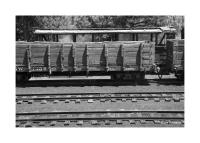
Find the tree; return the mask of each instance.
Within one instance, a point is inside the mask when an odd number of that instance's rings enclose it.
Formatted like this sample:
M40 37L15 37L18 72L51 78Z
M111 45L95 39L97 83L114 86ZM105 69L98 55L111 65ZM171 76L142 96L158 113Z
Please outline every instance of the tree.
M130 29L141 27L152 27L169 26L173 26L177 29L178 33L179 36L181 32L181 30L184 26L184 17L182 16L16 16L16 40L23 40L30 41L34 40L33 35L34 26L40 29L67 29L88 28L132 28Z

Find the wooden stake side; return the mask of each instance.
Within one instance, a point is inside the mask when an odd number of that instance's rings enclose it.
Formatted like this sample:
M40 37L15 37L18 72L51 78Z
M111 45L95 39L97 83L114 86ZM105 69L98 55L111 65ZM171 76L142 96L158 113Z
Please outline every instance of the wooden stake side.
M48 71L50 75L52 71L51 70L51 66L50 53L50 45L48 45L47 49L48 47L47 51L48 49L48 56L47 54L48 62Z
M73 69L76 73L76 59L75 52L76 54L75 49L76 51L74 44L72 44L72 51L73 65Z
M88 47L86 43L85 47L86 53L86 71L88 75L89 72L89 56Z
M64 68L64 63L63 65L64 57L63 51L64 45L62 43L60 51L61 52L60 55L60 64L61 72L63 72Z
M141 43L139 48L140 54L140 59L139 70L142 71L143 63L143 59L142 55L143 51L142 52L144 45L145 44Z
M125 59L124 54L124 49L122 44L120 44L121 54L121 61L122 59L121 64L121 68L123 72L125 69L124 61L125 61L124 57Z
M28 48L26 49L27 51L27 64L28 72L31 72L31 45L28 45Z
M109 71L108 58L108 49L105 45L104 43L103 48L104 46L104 50L105 62L105 67L107 73Z

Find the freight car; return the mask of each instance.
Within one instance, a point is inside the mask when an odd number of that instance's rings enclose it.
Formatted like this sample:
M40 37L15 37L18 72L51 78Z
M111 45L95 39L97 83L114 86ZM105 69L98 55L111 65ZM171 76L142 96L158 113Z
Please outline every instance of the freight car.
M168 39L175 39L176 29L172 27L137 27L139 28L129 29L99 29L95 28L91 29L61 30L57 30L47 29L40 30L36 29L34 32L35 36L35 40L42 41L66 42L86 42L91 41L89 42L109 41L150 41L155 43L155 65L156 73L158 74L159 78L162 78L162 74L169 74L167 59L167 50L166 43Z
M179 40L176 39L172 40L167 40L167 45L166 43L167 51L167 60L168 70L176 74L174 75L179 79L183 80L184 78L184 41L183 39Z
M131 80L136 79L143 80L145 71L151 71L151 66L154 62L154 57L155 45L153 42L135 41L122 41L118 42L74 42L70 43L56 42L16 42L16 63L17 81L22 80L26 80L31 77L31 74L37 74L60 75L111 75L112 79L120 80L127 79Z
M118 80L128 79L131 80L143 80L146 72L156 71L160 78L164 71L168 72L171 70L168 65L166 43L167 39L174 38L175 36L175 29L163 27L165 28L154 28L132 29L93 29L87 30L83 29L73 30L35 30L34 34L35 34L37 42L16 42L16 73L17 81L27 80L34 74L59 75L111 75L111 79ZM161 68L163 70L157 70Z

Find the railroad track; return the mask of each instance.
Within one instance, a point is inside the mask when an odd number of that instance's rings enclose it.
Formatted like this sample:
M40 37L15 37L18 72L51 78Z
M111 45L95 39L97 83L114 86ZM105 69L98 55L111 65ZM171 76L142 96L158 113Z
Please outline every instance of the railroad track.
M85 127L127 127L131 126L136 127L184 127L184 92L153 92L149 93L141 92L134 93L130 93L73 93L51 94L17 94L16 97L16 127L74 127L78 126Z
M142 92L138 92L136 93L71 93L51 94L17 94L16 97L16 103L19 104L26 103L31 104L34 102L39 102L43 103L47 102L47 101L56 103L64 101L66 103L72 102L79 103L82 101L85 101L89 103L91 102L92 103L96 101L105 102L126 101L130 101L135 102L143 100L145 101L152 100L156 102L158 102L162 100L169 101L169 102L172 101L179 102L182 100L184 100L184 92L152 92L148 93Z
M16 116L16 127L78 127L132 127L183 127L184 125L184 112L182 111L99 111L91 112L87 111L89 112L53 112L31 113L17 113Z

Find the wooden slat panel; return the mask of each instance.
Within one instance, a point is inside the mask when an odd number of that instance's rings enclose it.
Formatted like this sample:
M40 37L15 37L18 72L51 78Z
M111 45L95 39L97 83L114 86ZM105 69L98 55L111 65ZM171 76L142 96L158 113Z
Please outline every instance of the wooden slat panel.
M60 61L61 63L60 64L61 68L60 66L62 72L64 69L64 62L62 61L64 61L63 48L64 47L62 43L61 45L61 48L59 53L60 57Z
M37 45L38 46L32 45L31 52L32 53L31 58L32 58L31 62L31 66L46 66L47 68L48 64L47 58L48 52L48 50L47 45L41 46L41 47Z
M76 70L73 68L77 66L74 66L75 54L75 49L74 49L72 44L63 44L63 71L72 71Z
M106 71L109 71L108 56L108 49L105 45L104 43L104 51L105 63L105 67Z
M174 67L178 67L176 66L184 68L184 40L168 40L166 46L167 44L167 62L170 70L171 68L173 71Z
M118 67L121 67L122 60L121 56L120 43L105 43L105 46L108 50L108 61L107 59L108 63L109 69L111 68L113 71L115 67L117 71Z
M125 68L128 68L137 69L134 67L138 66L139 61L138 57L139 47L141 43L137 42L138 43L123 44L124 50L124 62Z
M86 55L85 53L86 57L86 70L88 74L89 70L89 56L87 44L85 46L85 51Z
M126 68L124 66L125 62L123 61L125 61L124 50L124 45L123 47L121 43L120 45L121 53L121 61L122 59L121 64L121 70L125 71L123 70Z
M31 45L29 45L27 49L27 64L28 72L31 72Z
M87 58L89 58L88 63L89 61L89 68L90 70L95 69L95 71L99 70L99 71L103 69L98 67L105 67L105 59L104 54L103 43L89 43L87 48L88 50L89 57Z
M50 46L49 44L47 48L48 52L47 58L48 64L48 71L50 75L51 73L51 65L50 52Z
M28 48L28 45L16 45L16 65L22 65L26 66L27 64L27 53L26 49Z
M51 45L50 52L50 64L53 72L54 71L61 71L61 57L60 59L61 55L60 53L61 47L61 45L59 44L55 45Z
M80 71L80 70L82 71L86 71L87 69L87 58L86 47L85 49L86 45L85 43L74 43L74 45L73 45L75 50L75 54L76 60L75 62L77 70Z
M33 42L31 45L32 46L31 51L32 55L31 66L41 66L46 67L48 72L55 71L77 71L75 70L86 71L93 70L97 71L101 70L106 71L110 70L112 71L132 69L136 69L135 66L142 66L139 61L145 60L151 60L149 53L151 54L151 48L147 47L150 45L149 43L144 46L142 53L140 53L139 45L145 42L129 42L129 41L125 43L121 42L97 42L93 43L89 42L78 43L50 43L50 48L47 48L48 42L42 44ZM18 55L17 60L20 60L20 56L24 57L23 50L19 50L19 52L15 54ZM144 56L140 57L140 54ZM64 45L62 49L62 44ZM122 46L120 49L120 44ZM140 58L144 58L142 60Z

